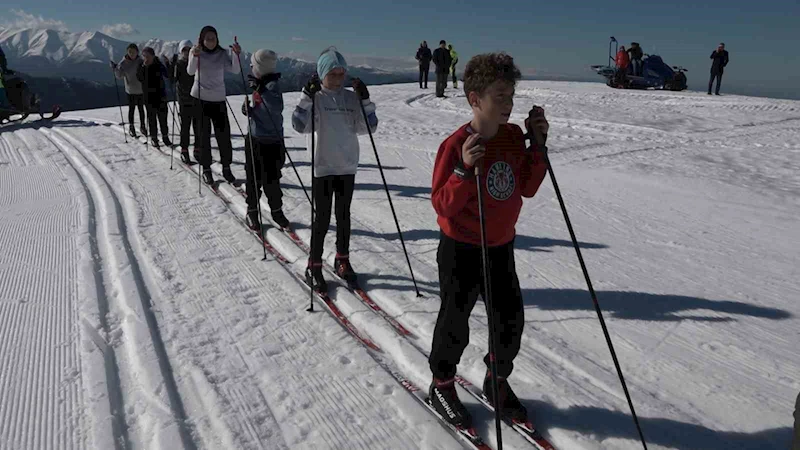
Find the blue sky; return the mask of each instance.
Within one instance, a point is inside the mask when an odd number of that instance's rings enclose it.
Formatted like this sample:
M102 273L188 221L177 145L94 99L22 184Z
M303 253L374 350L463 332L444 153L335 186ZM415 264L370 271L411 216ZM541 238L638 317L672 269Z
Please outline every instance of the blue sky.
M519 66L545 74L593 77L589 65L605 63L609 36L613 35L625 45L634 40L641 43L645 52L660 54L668 64L686 66L691 89L706 88L710 64L709 56L719 42L724 40L732 58L723 80L723 90L800 99L800 33L796 18L800 16L800 2L793 0L730 1L726 2L674 0L670 2L629 1L603 2L588 0L539 2L522 0L466 1L461 2L353 0L346 2L315 0L264 2L235 0L224 1L196 0L189 2L152 1L90 1L65 3L61 0L12 0L0 14L0 23L51 20L72 31L99 30L108 25L129 24L139 33L119 38L139 41L154 37L170 40L196 39L201 26L212 23L219 31L222 42L232 41L234 34L247 50L266 47L284 54L291 52L317 55L327 45L336 45L343 53L397 58L412 57L421 39L434 45L442 38L454 43L463 65L472 54L503 49L515 57Z

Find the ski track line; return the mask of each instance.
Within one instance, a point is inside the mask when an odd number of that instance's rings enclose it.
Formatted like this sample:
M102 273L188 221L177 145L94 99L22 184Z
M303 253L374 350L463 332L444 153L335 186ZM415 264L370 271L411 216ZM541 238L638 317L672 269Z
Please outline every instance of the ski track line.
M108 411L102 410L110 419L112 436L108 437L114 443L116 450L125 450L130 448L130 441L125 416L125 410L121 383L119 377L119 368L115 349L106 342L111 333L111 329L108 323L108 315L109 311L108 296L103 279L103 264L98 237L97 208L89 188L77 167L64 155L67 162L75 173L75 178L79 181L85 195L87 206L87 224L89 252L91 260L91 277L94 281L94 294L97 305L97 318L103 336L97 333L96 326L90 323L84 318L84 328L101 351L103 359L105 378L104 392L108 395ZM34 148L24 135L19 136L31 150ZM96 428L101 427L106 419L101 419L92 426ZM53 147L57 151L61 152L57 147ZM104 431L95 431L102 434ZM91 292L86 294L91 297ZM97 361L89 361L90 364Z
M276 379L261 384L277 385L298 384L292 388L286 388L297 395L307 390L312 393L304 404L309 405L321 405L308 413L318 420L311 422L320 425L316 432L322 432L326 442L337 442L334 448L354 447L347 437L357 436L365 443L354 448L375 448L369 442L382 442L398 431L391 433L383 427L366 427L364 423L354 425L351 420L344 420L338 416L331 416L329 412L342 409L346 411L357 410L365 404L375 404L378 400L371 395L355 390L330 377L327 373L329 369L324 365L315 371L308 368L305 364ZM330 358L324 350L315 346L310 349L301 347L294 351L289 361L323 361ZM294 327L281 327L281 330L296 336L291 340L313 341L312 336ZM222 279L230 279L233 275L217 265L210 269L213 274ZM338 387L338 392L344 393L333 398L329 392L332 383ZM406 442L416 442L419 438L403 431ZM279 284L267 283L266 288L272 291L280 288ZM241 274L257 280L259 275L245 271ZM281 291L267 297L270 298L282 298L281 294L286 294ZM241 296L242 292L231 292L234 298ZM286 274L287 279L294 280L290 275ZM298 378L297 372L303 373L302 377ZM330 425L331 421L337 422L335 426ZM261 376L270 376L268 372ZM275 303L272 307L279 307ZM343 329L338 331L346 333Z
M82 395L79 379L69 369L80 371L80 358L77 344L72 338L79 324L75 306L77 297L72 281L75 277L76 268L68 259L77 252L74 240L60 238L66 230L80 223L79 214L62 184L41 181L61 178L56 167L26 167L30 161L25 157L20 156L1 168L3 180L9 178L16 187L23 187L32 197L47 200L46 204L31 206L23 214L2 214L0 262L0 316L2 325L0 332L0 385L4 400L0 406L0 444L12 448L76 448L80 443ZM24 204L24 199L4 198L1 205ZM24 262L32 255L38 255L36 267ZM8 133L3 133L3 148L10 149ZM48 283L36 282L35 277L48 276ZM26 178L9 176L15 172L25 174ZM31 219L43 227L30 227Z
M104 225L108 249L122 247L122 251L108 251L107 256L110 279L114 280L115 291L121 303L120 307L129 317L122 317L122 327L126 335L125 346L136 374L135 381L149 399L148 402L157 409L161 409L160 385L162 381L168 398L169 408L178 428L179 440L185 449L192 449L196 448L163 341L151 303L152 299L132 247L122 206L116 193L103 171L90 161L87 149L80 143L66 133L53 127L50 132L40 129L64 154L81 173L93 192L93 198L100 199L101 211L116 217L116 226L112 232L110 219L104 215ZM160 372L161 381L148 367L147 361L151 358L145 358L137 342L133 342L136 338L144 339L145 331L136 329L137 324L130 324L133 315L137 323L140 312L144 317L147 329ZM141 436L145 442L148 437L159 438L171 432L163 428L154 436ZM133 302L136 297L141 301L141 311L137 311ZM157 427L161 425L155 417L155 421L145 423L150 427ZM119 246L113 237L118 232ZM107 189L108 195L104 195L102 187ZM147 429L144 433L152 433L154 429ZM81 159L87 163L81 165ZM106 204L110 199L111 205Z

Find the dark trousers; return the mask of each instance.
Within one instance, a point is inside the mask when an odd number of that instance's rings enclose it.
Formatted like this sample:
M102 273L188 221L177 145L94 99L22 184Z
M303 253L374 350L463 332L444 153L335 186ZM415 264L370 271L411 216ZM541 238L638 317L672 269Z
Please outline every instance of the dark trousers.
M439 274L441 305L434 331L429 364L434 377L444 380L454 377L462 355L469 342L469 318L479 295L483 295L483 273L480 246L459 242L441 233L437 256ZM513 361L519 352L524 324L524 312L521 292L515 268L514 251L514 240L506 245L488 248L488 253L493 311L496 330L495 341L498 376L507 378L513 369ZM489 368L490 358L488 352L483 360Z
M135 108L138 108L141 128L145 128L146 121L145 118L145 112L143 94L127 94L128 100L128 120L131 128L133 125L135 113Z
M156 104L146 104L149 129L149 137L155 141L158 139L158 126L160 125L162 136L165 140L169 141L169 133L167 117L168 106L165 100L163 100Z
M188 150L190 138L190 128L194 131L195 137L195 146L197 146L197 141L199 134L199 120L195 111L195 105L192 103L181 103L179 116L180 120L180 148L183 150Z
M642 71L643 67L643 63L641 59L632 59L631 62L632 69L634 77L635 76L643 76L643 72Z
M246 172L246 186L248 210L257 210L262 189L267 197L271 212L282 210L282 193L280 186L281 170L285 162L286 156L282 142L266 142L253 138L253 151L250 150L250 140L247 136L245 140Z
M420 65L419 68L419 82L420 88L427 88L428 79L429 73L429 65ZM424 82L424 87L423 84L423 80Z
M794 433L792 450L800 450L800 393L797 398L796 403L794 415Z
M455 87L457 83L456 68L456 64L453 64L451 67L452 79L454 86Z
M212 162L211 151L211 127L213 122L214 131L220 154L220 161L223 167L229 167L232 162L232 149L230 127L225 101L217 102L202 101L198 100L196 104L196 113L199 117L200 129L199 146L196 139L196 146L200 147L200 162L204 170L209 170Z
M335 196L335 211L337 231L336 236L336 250L341 255L347 255L349 251L349 243L351 231L350 209L354 188L355 175L333 175L315 178L313 188L316 213L314 222L311 246L312 250L311 262L321 262L322 258L324 239L330 225L332 203Z
M721 84L722 74L721 72L711 72L708 89L708 93L709 95L712 91L712 86L714 82L715 78L717 83L715 93L718 94L720 93L720 88Z
M436 97L443 97L445 90L447 86L448 78L448 72L440 72L436 71Z

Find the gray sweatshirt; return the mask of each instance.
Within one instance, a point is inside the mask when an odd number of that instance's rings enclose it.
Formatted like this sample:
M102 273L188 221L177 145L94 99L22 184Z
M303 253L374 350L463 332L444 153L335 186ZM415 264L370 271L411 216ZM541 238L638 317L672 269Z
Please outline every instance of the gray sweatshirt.
M141 82L137 79L137 68L143 63L143 59L138 54L136 59L131 60L126 56L121 60L114 71L115 76L119 79L123 79L126 93L128 94L139 95L143 94L143 90Z
M191 96L204 101L219 102L224 102L226 99L226 90L224 80L224 74L226 70L232 73L240 73L239 61L238 58L233 58L229 52L219 47L213 52L201 51L199 56L190 55L187 70L188 75L195 75L194 79L194 83L191 90Z

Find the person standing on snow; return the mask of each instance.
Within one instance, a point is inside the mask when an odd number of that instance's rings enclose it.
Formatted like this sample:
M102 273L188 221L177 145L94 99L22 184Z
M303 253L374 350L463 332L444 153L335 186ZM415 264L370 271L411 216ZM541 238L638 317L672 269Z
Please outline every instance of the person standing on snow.
M218 44L218 33L213 26L205 26L201 31L197 44L193 49L187 67L187 73L196 77L190 95L199 101L196 112L199 116L200 130L199 146L204 182L210 185L214 183L211 168L211 128L213 124L223 169L223 176L227 182L232 183L236 180L231 171L232 153L231 134L226 102L226 90L224 78L225 71L236 74L240 73L238 56L241 52L241 48L237 42L232 45L232 52L236 54L236 59Z
M487 370L482 389L491 404L496 405L504 417L525 421L528 413L506 381L513 368L513 362L519 351L524 327L524 306L514 260L515 226L525 199L535 195L547 172L547 166L540 152L545 143L549 126L542 109L533 106L525 123L532 144L526 149L525 136L519 126L507 123L513 108L514 88L521 75L511 56L504 53L476 55L467 64L464 75L464 89L473 114L472 120L459 128L440 145L433 170L431 199L441 231L437 257L441 303L433 335L429 363L433 377L429 392L432 405L440 415L453 424L469 428L471 424L470 414L458 398L455 387L456 368L469 341L469 318L479 295L483 295L482 239L474 167L481 166L486 177L481 177L487 212L486 239L493 303L495 354L484 357ZM495 357L499 398L494 400L490 357Z
M181 159L186 164L190 164L191 160L189 156L189 151L190 129L194 129L195 139L194 154L195 160L199 160L199 150L197 143L199 133L198 120L197 114L195 114L195 101L191 94L191 90L194 83L194 76L188 74L187 70L188 66L189 56L192 46L191 41L185 40L180 42L179 47L180 55L174 55L171 63L168 63L168 70L169 78L175 88L179 106L180 128L180 137Z
M443 98L447 83L447 78L452 61L450 54L446 47L446 41L441 39L440 46L433 53L432 60L436 66L436 97Z
M452 44L449 44L448 47L451 59L450 73L452 74L453 88L458 89L456 71L456 65L458 61L458 54L454 49Z
M137 79L142 83L144 96L144 101L147 111L148 122L150 129L150 136L154 147L159 147L158 134L158 130L159 124L161 129L164 144L168 146L173 145L169 139L169 132L167 120L167 114L168 108L166 100L166 94L164 78L168 76L166 68L155 55L154 49L150 47L146 47L141 51L145 61L137 68Z
M711 95L712 86L716 78L716 87L715 94L720 96L721 79L725 68L729 61L729 55L725 48L725 43L720 43L717 49L713 52L709 58L713 60L710 75L711 73L708 89L708 95Z
M643 76L643 64L642 60L643 56L643 52L638 42L632 42L631 46L628 50L632 67L632 74L635 76Z
M137 79L137 70L143 61L139 54L139 50L137 44L131 43L126 50L126 54L118 64L112 61L110 64L115 76L119 79L124 80L124 85L128 100L128 111L129 133L132 137L136 137L136 132L133 124L134 118L134 109L138 107L140 123L140 131L143 136L147 136L148 132L146 126L142 86L141 82Z
M427 41L423 41L420 46L416 54L416 58L419 62L419 83L421 89L427 89L427 85L429 72L430 64L432 58L432 54L430 49L428 48ZM424 88L423 85L423 78L424 80Z
M281 171L286 159L284 143L283 116L284 103L279 83L281 74L276 72L277 56L275 52L267 49L260 49L251 55L251 67L252 75L248 75L249 85L253 92L253 107L246 102L242 107L242 113L249 117L249 129L252 134L245 137L247 210L247 224L254 231L262 230L258 212L260 196L262 189L267 197L273 221L282 228L287 228L290 224L282 210L282 192L280 186Z
M312 113L316 127L316 142L313 187L316 215L312 228L311 253L306 271L306 281L317 292L324 292L328 289L322 273L322 260L324 239L330 224L332 202L335 196L336 204L335 212L337 225L335 272L349 283L355 282L357 277L349 261L350 221L350 209L360 154L358 136L377 130L378 123L375 104L370 100L367 86L358 78L353 79L353 92L344 88L344 81L347 70L347 64L343 56L331 46L321 54L317 62L318 77L312 77L303 89L299 103L292 116L292 124L295 131L306 134L312 131ZM362 111L362 106L367 115L368 129Z

